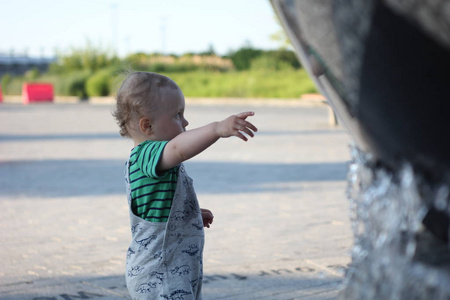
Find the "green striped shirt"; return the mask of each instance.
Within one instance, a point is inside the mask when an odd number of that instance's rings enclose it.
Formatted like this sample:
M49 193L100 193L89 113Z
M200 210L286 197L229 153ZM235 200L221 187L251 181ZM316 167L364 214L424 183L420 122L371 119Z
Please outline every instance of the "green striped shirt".
M156 170L157 165L160 159L167 141L145 141L133 149L130 156L129 171L131 190L131 209L136 216L151 222L167 222L176 188L178 173L178 167L175 167L162 174L158 174Z

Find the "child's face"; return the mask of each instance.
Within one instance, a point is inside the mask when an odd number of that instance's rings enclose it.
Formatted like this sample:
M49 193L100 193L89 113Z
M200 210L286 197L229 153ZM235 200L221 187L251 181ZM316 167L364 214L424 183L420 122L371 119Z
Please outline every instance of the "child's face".
M185 131L189 123L184 117L185 103L184 96L180 89L166 88L162 92L163 99L161 108L152 123L152 129L155 140L164 141L171 140L179 134Z

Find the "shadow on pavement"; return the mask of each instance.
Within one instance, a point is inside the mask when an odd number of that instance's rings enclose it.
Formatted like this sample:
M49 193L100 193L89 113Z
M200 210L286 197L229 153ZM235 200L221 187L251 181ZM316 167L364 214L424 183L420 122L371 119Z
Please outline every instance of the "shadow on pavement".
M85 133L80 134L36 134L26 135L16 134L12 135L6 134L0 134L0 142L9 141L22 141L27 142L47 140L95 140L118 139L123 139L118 133L91 133L93 134Z
M22 196L27 197L48 197L53 198L62 197L125 194L125 186L123 177L124 167L124 160L109 160L91 159L89 160L52 160L0 162L0 173L5 175L0 177L0 195L15 198ZM280 164L224 162L188 162L186 166L188 174L193 178L197 192L212 193L245 193L267 191L274 191L281 189L275 185L295 182L326 181L336 181L345 180L347 166L345 162Z
M220 299L266 299L270 300L283 299L325 299L334 298L339 291L342 281L341 277L320 275L311 269L302 271L298 267L296 270L282 269L262 271L258 273L232 274L205 274L202 291L203 298L211 300ZM52 278L39 279L35 281L29 281L0 285L0 295L2 300L65 300L88 299L131 299L125 284L125 274L110 276L67 276Z
M194 185L197 192L208 193L237 193L270 192L277 191L282 189L285 190L287 185L298 182L346 181L347 166L347 162L315 163L275 164L257 163L221 162L190 162L186 164L187 173L194 179Z
M31 281L25 281L7 284L0 284L0 298L3 300L62 300L88 299L131 299L126 288L125 279L125 274L121 275L97 277L93 276L65 276L49 278L41 278Z
M75 133L53 134L0 134L0 142L6 142L17 141L24 142L61 140L98 140L121 139L126 139L119 135L119 133L116 132L112 133ZM316 129L312 130L280 131L266 131L258 132L257 135L271 136L296 135L306 135L304 136L313 135L320 135L324 134L329 135L346 133L343 129L330 128L332 129L324 129L320 130Z

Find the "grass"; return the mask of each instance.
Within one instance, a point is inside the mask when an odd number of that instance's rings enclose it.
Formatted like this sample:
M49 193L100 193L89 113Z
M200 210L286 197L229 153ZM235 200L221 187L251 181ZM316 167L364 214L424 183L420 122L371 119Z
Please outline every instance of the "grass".
M211 73L200 72L188 73L169 73L165 74L178 83L184 94L188 97L224 97L265 98L296 98L305 93L313 93L317 91L313 83L304 70L274 71L273 72L263 71L243 71L239 72Z

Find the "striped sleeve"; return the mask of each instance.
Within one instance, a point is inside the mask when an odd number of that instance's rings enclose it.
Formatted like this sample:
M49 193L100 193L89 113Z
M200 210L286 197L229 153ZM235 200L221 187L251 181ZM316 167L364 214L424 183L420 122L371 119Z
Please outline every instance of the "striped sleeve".
M158 163L161 158L162 154L167 143L167 141L147 141L142 143L140 147L139 152L136 163L137 163L140 169L145 176L156 179L161 177L165 175L165 173L161 174L157 172L157 167Z

